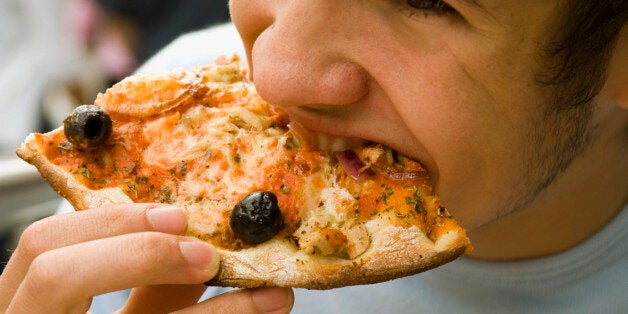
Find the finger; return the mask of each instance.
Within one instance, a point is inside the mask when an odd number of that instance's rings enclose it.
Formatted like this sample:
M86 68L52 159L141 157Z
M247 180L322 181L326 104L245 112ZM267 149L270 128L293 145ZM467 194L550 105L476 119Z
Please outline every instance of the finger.
M294 301L294 295L292 289L274 287L270 288L242 289L223 294L200 303L176 312L177 314L196 313L232 313L236 314L245 313L270 313L275 314L288 313L291 311Z
M25 230L21 237L17 247L0 278L0 312L5 309L25 275L32 261L41 254L47 251L87 241L129 233L147 231L157 231L175 234L184 234L186 227L186 220L185 215L181 210L169 205L165 206L160 204L120 204L111 206L61 215L52 216L34 223Z
M78 304L83 304L92 296L133 287L166 284L198 284L209 280L217 273L219 266L219 257L216 249L206 243L191 238L152 232L143 232L124 235L82 243L46 252L35 259L9 307L17 312L47 312L51 310L64 311Z
M197 285L169 285L147 286L133 289L124 307L119 313L168 313L196 304L206 289L207 287L203 284Z

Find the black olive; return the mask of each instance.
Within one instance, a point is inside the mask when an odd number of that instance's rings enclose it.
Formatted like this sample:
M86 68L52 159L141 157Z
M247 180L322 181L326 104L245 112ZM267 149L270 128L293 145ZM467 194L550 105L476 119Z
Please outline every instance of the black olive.
M251 193L234 206L230 219L230 225L236 236L247 243L254 244L265 242L273 237L283 228L284 222L284 217L278 206L277 197L272 192L262 191Z
M76 146L83 149L90 148L94 148L100 146L108 139L112 132L112 122L109 116L103 110L96 106L92 105L82 105L73 110L71 114L64 119L64 132L67 139Z

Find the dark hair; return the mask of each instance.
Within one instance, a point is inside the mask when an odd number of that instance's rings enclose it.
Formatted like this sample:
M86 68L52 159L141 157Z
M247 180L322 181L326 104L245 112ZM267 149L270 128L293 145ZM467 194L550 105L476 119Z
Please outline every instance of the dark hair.
M610 57L621 30L626 23L628 16L628 0L569 0L567 4L561 30L550 44L545 47L545 54L550 62L549 71L538 78L541 84L555 87L556 91L553 109L560 111L579 107L588 103L597 95L604 84L606 77L606 68Z
M588 148L596 132L596 126L590 125L594 106L590 102L599 93L606 80L607 66L620 33L626 22L628 11L626 0L566 0L562 18L555 24L560 26L560 30L542 48L542 64L546 69L537 76L538 82L549 89L547 109L539 114L544 115L546 128L534 128L529 137L531 141L529 162L525 166L530 177L538 181L530 182L536 187L529 195L515 202L519 208L526 204L553 182L556 178L568 168L573 160Z

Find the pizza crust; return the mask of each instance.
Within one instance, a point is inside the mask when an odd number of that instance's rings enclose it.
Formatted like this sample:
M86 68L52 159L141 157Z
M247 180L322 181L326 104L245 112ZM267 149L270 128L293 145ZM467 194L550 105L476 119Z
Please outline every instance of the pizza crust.
M464 234L454 231L443 234L435 243L415 226L409 228L390 225L384 216L377 216L370 219L366 224L371 243L366 251L354 259L349 259L305 253L297 248L291 241L278 236L254 247L233 251L217 248L221 255L220 272L209 284L219 286L246 287L274 286L297 287L312 289L328 289L352 285L376 283L422 272L453 260L465 252L468 240ZM131 199L119 188L110 188L99 190L90 190L78 182L74 177L46 159L36 141L32 133L16 152L18 156L35 166L56 192L65 198L78 210L112 204L131 203Z
M407 228L392 226L379 227L371 235L372 243L367 251L353 260L306 254L298 250L286 240L272 240L256 247L235 252L229 251L221 251L221 269L219 275L211 281L211 285L246 287L273 286L286 286L313 289L328 289L352 285L368 284L380 282L419 273L451 261L465 252L465 244L454 234L442 236L437 243L433 243L417 228ZM378 223L377 218L372 223Z
M133 202L120 188L110 188L99 190L90 190L78 181L70 174L65 171L60 167L50 162L44 155L37 143L34 134L30 134L25 140L21 147L16 150L16 154L25 161L35 166L43 177L57 193L69 201L76 210L81 210L113 204L129 203Z

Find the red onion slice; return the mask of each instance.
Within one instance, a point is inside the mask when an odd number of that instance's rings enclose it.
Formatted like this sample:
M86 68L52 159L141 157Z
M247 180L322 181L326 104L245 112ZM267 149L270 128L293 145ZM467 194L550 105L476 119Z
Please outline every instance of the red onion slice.
M364 169L365 165L353 151L349 150L343 151L338 151L334 153L340 164L343 168L352 178L356 180L360 180L371 176L375 174L370 168L365 168Z

